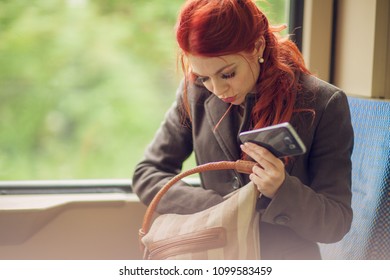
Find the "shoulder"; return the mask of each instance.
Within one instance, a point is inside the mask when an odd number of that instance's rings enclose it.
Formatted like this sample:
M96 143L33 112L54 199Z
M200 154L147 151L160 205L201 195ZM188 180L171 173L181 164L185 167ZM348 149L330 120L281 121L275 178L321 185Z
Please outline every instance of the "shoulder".
M300 77L300 82L302 89L303 92L310 92L316 95L321 95L318 97L330 98L331 95L338 92L343 92L343 90L334 85L327 82L313 75L302 74Z
M301 75L300 80L300 89L298 93L295 108L298 113L294 117L293 121L296 126L297 130L305 131L309 134L314 134L318 127L330 127L332 123L338 128L329 130L335 131L342 128L339 126L346 126L350 127L351 123L349 105L347 96L342 89L318 78L312 75Z
M310 103L312 108L318 111L326 110L330 104L336 103L342 107L348 106L347 97L344 91L338 87L325 81L318 78L313 75L305 75L301 75L300 80L301 87L300 94L301 96L297 98L307 105Z
M176 94L178 98L182 99L185 95L185 91L187 91L187 97L189 102L192 103L201 100L207 99L211 94L204 86L196 83L185 81L183 78L180 83Z
M213 94L206 89L203 85L199 85L191 82L187 82L183 79L180 83L176 93L176 99L179 104L183 104L184 103L192 109L196 107L203 106L209 98L213 96Z

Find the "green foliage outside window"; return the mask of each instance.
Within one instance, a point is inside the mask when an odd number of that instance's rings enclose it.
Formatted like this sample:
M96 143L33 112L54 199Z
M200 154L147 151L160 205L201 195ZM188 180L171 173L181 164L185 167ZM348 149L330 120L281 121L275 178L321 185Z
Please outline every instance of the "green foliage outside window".
M174 99L175 91L181 76L180 69L176 69L176 45L174 37L174 26L179 8L184 0L62 0L0 1L0 180L72 179L81 178L131 178L135 164L142 158L143 152L163 118L165 112ZM274 23L285 23L285 0L275 1L259 2Z

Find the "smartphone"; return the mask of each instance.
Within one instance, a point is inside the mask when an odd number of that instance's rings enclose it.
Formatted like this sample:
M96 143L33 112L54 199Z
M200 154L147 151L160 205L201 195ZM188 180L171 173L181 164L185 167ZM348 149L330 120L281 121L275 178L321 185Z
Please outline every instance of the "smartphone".
M303 142L300 138L298 134L292 126L288 122L279 124L263 128L240 133L239 138L242 143L248 142L252 142L262 146L266 148L273 153L276 157L280 158L304 154L306 152L306 148Z

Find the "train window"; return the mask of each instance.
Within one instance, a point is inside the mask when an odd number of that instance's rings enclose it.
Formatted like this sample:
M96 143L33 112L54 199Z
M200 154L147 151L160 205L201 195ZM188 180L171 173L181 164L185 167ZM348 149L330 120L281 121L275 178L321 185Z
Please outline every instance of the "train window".
M180 71L176 69L176 48L173 29L177 13L184 0L156 1L137 0L129 1L77 0L38 0L28 4L18 1L5 1L0 4L0 23L1 31L0 54L0 174L3 191L7 182L28 180L32 181L119 178L131 178L133 169L142 156L144 150L160 123L166 110L173 100L175 91L181 77ZM288 0L270 0L257 2L269 17L272 24L289 23L290 7L297 7ZM11 188L24 185L8 184ZM64 189L69 185L63 184Z

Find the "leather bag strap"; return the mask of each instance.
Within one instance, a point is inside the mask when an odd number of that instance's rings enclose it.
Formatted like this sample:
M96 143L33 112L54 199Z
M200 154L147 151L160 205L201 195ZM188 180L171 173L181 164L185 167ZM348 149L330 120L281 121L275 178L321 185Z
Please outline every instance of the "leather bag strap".
M140 237L146 235L150 228L154 213L156 209L159 202L165 193L177 182L185 177L193 174L200 173L206 171L217 170L221 170L232 169L242 173L248 174L252 173L252 169L256 164L256 162L241 160L235 161L224 161L207 163L202 165L197 166L193 168L178 174L167 182L160 190L153 199L149 205L145 213L143 221L142 227L139 232Z

